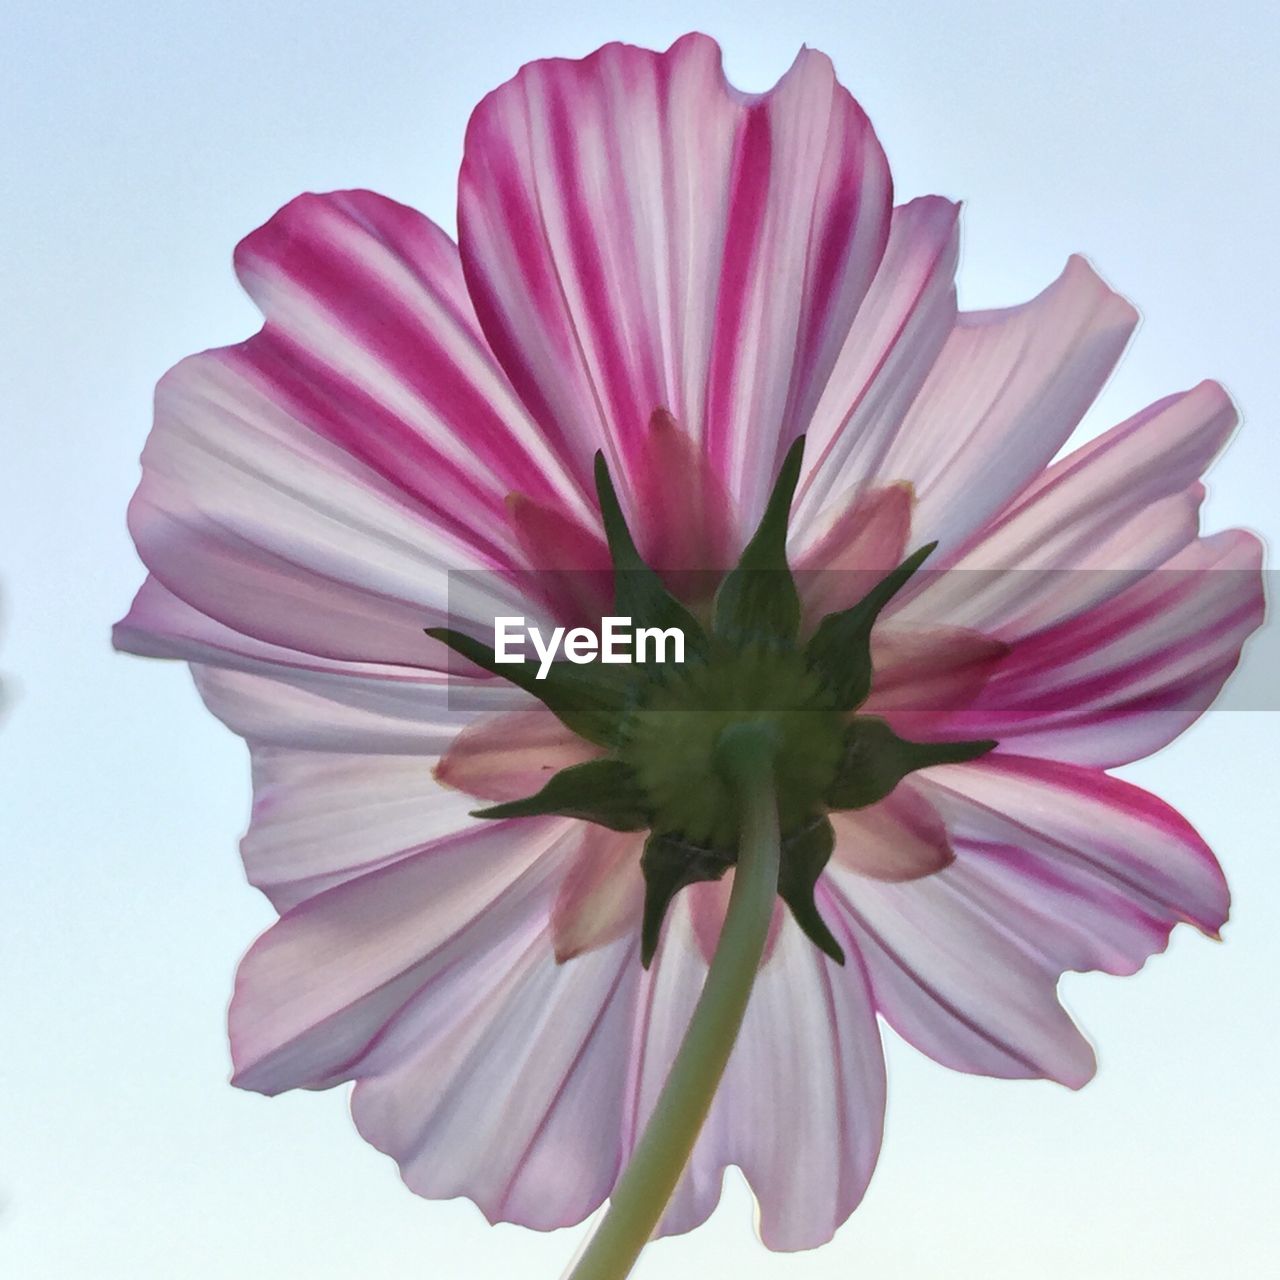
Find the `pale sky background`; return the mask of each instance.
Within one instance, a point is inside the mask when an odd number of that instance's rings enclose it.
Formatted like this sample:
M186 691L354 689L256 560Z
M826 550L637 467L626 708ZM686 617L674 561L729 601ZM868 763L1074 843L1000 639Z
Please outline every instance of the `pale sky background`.
M245 749L201 708L183 668L113 655L107 635L142 576L123 524L156 377L187 352L245 337L258 323L229 271L233 243L299 190L368 185L452 225L456 170L468 111L483 94L537 55L580 55L613 37L662 47L691 27L717 35L741 87L768 87L804 42L826 50L879 129L903 197L934 191L966 198L962 303L1014 303L1038 291L1078 249L1143 310L1145 324L1092 422L1095 429L1204 376L1219 376L1243 404L1247 426L1210 478L1208 528L1239 524L1280 535L1280 392L1276 232L1280 30L1266 3L859 2L652 0L643 5L364 3L89 4L11 6L3 23L0 470L0 672L15 694L1 733L0 1274L18 1280L346 1280L350 1277L557 1277L583 1233L490 1228L469 1202L425 1203L403 1189L392 1163L356 1137L340 1091L269 1100L230 1089L223 1019L235 962L272 913L242 878L235 847L250 801ZM1183 929L1137 978L1067 977L1064 994L1101 1051L1099 1078L1082 1092L956 1076L892 1040L885 1154L867 1200L830 1246L805 1255L769 1255L753 1237L749 1199L735 1177L708 1227L650 1249L638 1277L1142 1280L1264 1275L1277 1258L1280 917L1275 798L1280 716L1221 710L1128 775L1174 802L1196 822L1225 862L1238 904L1221 946Z

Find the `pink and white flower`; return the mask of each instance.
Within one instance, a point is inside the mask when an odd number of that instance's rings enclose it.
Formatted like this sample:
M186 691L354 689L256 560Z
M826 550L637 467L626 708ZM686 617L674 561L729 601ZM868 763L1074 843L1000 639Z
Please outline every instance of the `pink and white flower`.
M354 1120L422 1196L470 1196L488 1217L545 1229L580 1221L607 1197L656 1096L698 993L724 910L726 881L693 885L675 898L653 966L638 963L642 836L557 816L481 822L469 810L534 792L552 771L598 755L529 695L489 675L448 675L446 649L422 633L450 619L449 572L485 573L526 613L574 621L600 607L575 571L609 568L591 463L602 449L643 555L668 570L728 568L759 520L783 455L801 433L808 439L787 545L809 621L848 604L916 545L938 540L929 580L889 605L876 629L870 712L920 739L997 739L991 755L914 772L879 804L833 815L837 843L816 900L849 960L837 966L781 910L725 1080L661 1229L687 1231L714 1209L725 1167L740 1165L758 1198L764 1243L791 1250L825 1242L863 1197L880 1145L886 1086L877 1014L924 1053L959 1071L1085 1084L1094 1052L1055 997L1064 970L1134 973L1182 921L1214 936L1227 918L1228 892L1214 855L1178 812L1105 770L1159 750L1209 707L1262 615L1259 542L1245 531L1200 536L1201 477L1236 424L1230 400L1210 381L1162 400L1053 463L1121 355L1138 317L1079 257L1029 303L993 311L956 310L957 205L933 196L898 204L876 134L823 55L806 49L771 92L751 97L726 83L715 42L694 34L661 54L613 44L580 61L534 62L480 103L469 126L459 188L459 244L420 214L368 191L300 196L238 246L235 267L267 322L248 342L187 358L162 379L129 525L150 574L115 637L123 650L189 661L207 706L250 744L256 799L242 849L248 875L282 914L242 961L229 1020L236 1084L266 1093L354 1081Z

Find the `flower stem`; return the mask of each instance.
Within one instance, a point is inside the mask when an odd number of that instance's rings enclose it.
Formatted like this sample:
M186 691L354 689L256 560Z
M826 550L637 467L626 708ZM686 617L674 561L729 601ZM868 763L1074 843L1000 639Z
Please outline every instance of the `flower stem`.
M683 1171L707 1115L740 1028L767 937L778 882L780 839L772 766L775 743L766 726L748 725L737 727L722 743L718 762L735 787L742 812L739 854L727 912L708 975L673 1065L643 1133L611 1197L608 1210L567 1280L624 1280L659 1221Z

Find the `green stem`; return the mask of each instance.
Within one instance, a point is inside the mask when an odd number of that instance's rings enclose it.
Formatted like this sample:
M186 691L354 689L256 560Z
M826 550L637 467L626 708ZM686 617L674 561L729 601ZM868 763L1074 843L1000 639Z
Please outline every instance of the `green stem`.
M774 743L765 726L743 725L722 746L720 764L736 788L742 811L740 848L726 917L705 984L664 1087L628 1165L614 1189L607 1212L567 1280L624 1280L666 1208L705 1120L737 1036L766 941L778 882L780 836L772 769Z

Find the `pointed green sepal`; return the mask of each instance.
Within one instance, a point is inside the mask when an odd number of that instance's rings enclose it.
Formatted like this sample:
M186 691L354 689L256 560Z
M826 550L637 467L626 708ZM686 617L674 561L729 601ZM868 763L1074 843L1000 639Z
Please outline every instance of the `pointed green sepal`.
M618 759L592 760L557 772L540 791L529 797L473 811L471 816L488 819L503 819L533 816L558 815L593 822L617 831L636 831L648 827L651 823L643 792L631 767Z
M935 542L923 546L887 575L854 606L824 617L806 647L805 655L808 666L834 691L839 709L851 710L860 705L869 694L872 680L872 667L870 645L872 628L884 607L902 588L937 546Z
M654 833L647 839L641 859L641 867L645 882L645 898L641 934L641 959L643 967L648 968L656 951L662 924L671 901L679 890L697 882L719 880L736 859L736 854L727 854L686 844L675 837Z
M803 435L795 440L785 457L759 526L743 551L736 567L725 577L716 594L713 613L714 634L734 644L758 643L789 645L797 635L801 614L799 595L786 556L785 548L790 510L800 472L804 443Z
M552 664L543 680L537 678L538 664L534 662L498 663L491 647L463 633L447 628L427 628L426 633L481 668L505 679L535 696L574 733L598 745L613 746L621 724L629 708L634 667L558 662Z
M595 484L614 572L614 611L616 615L630 618L634 627L677 628L684 634L686 661L691 657L705 655L708 645L704 630L694 615L667 590L658 573L643 560L628 527L602 452L595 454Z
M853 809L865 807L885 798L908 773L934 765L968 762L988 753L998 744L993 740L927 743L914 742L898 737L885 721L875 717L854 717L846 729L842 755L836 776L824 798L832 809Z
M815 900L816 884L832 853L834 846L834 832L831 822L824 816L811 823L782 845L779 874L778 893L788 906L796 923L815 945L839 964L845 964L845 953L818 912Z

